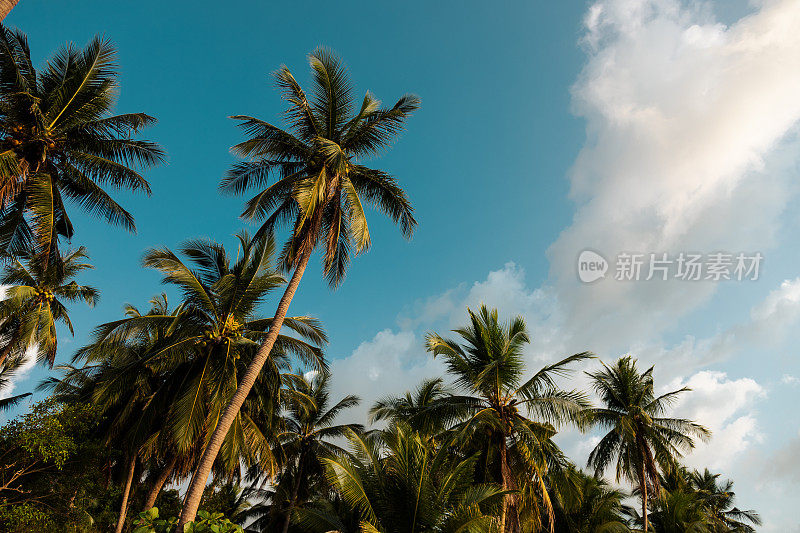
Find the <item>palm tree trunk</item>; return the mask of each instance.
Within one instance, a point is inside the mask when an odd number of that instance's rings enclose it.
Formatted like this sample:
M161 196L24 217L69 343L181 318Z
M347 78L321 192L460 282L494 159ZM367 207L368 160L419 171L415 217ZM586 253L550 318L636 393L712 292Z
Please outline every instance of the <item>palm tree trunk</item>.
M646 478L644 462L642 462L641 470L640 475L640 485L642 497L642 512L643 516L644 532L647 533L649 524L648 517L648 513L647 504L648 496Z
M296 504L302 480L303 464L303 459L302 456L298 461L298 467L297 478L294 485L292 494L282 531L284 533L288 533L292 512Z
M198 468L190 483L176 531L181 531L186 523L194 520L200 503L205 486L215 460L229 429L233 423L271 352L272 347L276 341L291 302L303 276L313 250L313 246L306 246L301 253L298 263L279 303L271 326L263 343L254 358L248 366L240 383L230 402L225 408L201 457Z
M5 18L16 5L18 4L19 0L0 0L0 21L4 20Z
M115 529L115 533L122 533L123 530L127 512L128 500L133 479L136 462L136 455L134 454L131 458L129 463L125 486L123 491L119 517Z
M500 449L501 471L501 486L502 490L507 490L506 481L506 473L507 467L506 463L507 457L505 446L501 444ZM499 531L501 533L505 533L505 528L508 509L508 494L503 496L503 501Z
M518 533L520 530L518 511L516 503L516 495L512 494L505 494L503 500L503 504L501 518L500 533ZM501 486L504 491L516 489L516 484L513 480L511 470L508 464L507 450L506 445L506 438L504 434L500 443L501 475Z
M146 511L153 507L158 496L166 482L172 474L177 463L177 456L173 455L169 462L164 467L159 474L149 492L146 498L146 501L144 505L144 510Z

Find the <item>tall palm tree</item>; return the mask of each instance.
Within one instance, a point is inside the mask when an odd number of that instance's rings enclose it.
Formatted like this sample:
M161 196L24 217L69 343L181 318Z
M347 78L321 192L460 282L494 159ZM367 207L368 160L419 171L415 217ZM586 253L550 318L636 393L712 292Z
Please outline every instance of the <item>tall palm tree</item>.
M122 491L115 532L121 533L125 525L132 487L139 484L139 478L159 448L165 411L155 392L165 385L163 379L153 369L140 364L163 330L138 331L136 336L116 337L113 341L102 339L91 345L79 349L73 358L73 363L89 356L93 364L78 368L71 365L62 367L66 374L60 379L51 379L44 386L54 389L55 396L63 401L78 401L94 404L102 415L102 424L98 430L108 449L118 450L122 454L116 461L118 470L122 471ZM167 300L153 299L150 314L167 308ZM126 311L127 316L141 316L139 310L132 306L127 306ZM135 373L129 372L131 367L137 368Z
M360 521L359 531L365 533L455 533L459 532L488 533L496 531L503 493L495 484L473 484L472 479L476 458L464 458L453 454L446 448L431 449L419 434L401 423L371 438L352 432L349 437L353 452L348 455L323 459L327 481L338 493L349 510L357 515ZM312 533L331 532L351 533L340 517L333 514L323 507L303 509L298 513L303 530Z
M329 374L317 373L308 379L303 375L287 375L288 390L285 394L287 412L283 420L284 428L278 437L287 480L292 484L284 511L285 515L281 531L288 532L292 514L295 508L301 505L308 499L311 481L322 476L322 458L342 455L343 451L331 440L343 437L350 433L363 431L363 426L356 424L335 424L336 418L346 409L356 406L360 401L358 397L353 395L346 396L330 407Z
M57 400L65 403L76 402L94 405L101 415L97 434L109 452L106 463L110 481L112 469L120 473L122 490L115 532L121 533L124 528L132 488L137 485L143 469L149 441L152 449L154 436L158 431L158 422L147 409L147 403L157 382L152 373L140 372L136 379L118 380L112 395L103 389L106 382L118 376L121 360L129 361L140 357L142 347L147 345L147 339L139 339L138 343L110 343L106 345L102 360L96 356L97 364L80 368L70 365L63 365L59 368L64 373L61 378L50 378L40 385L39 389L52 389ZM81 348L79 354L88 348Z
M448 372L456 378L455 384L465 391L466 395L447 398L443 401L462 408L463 420L454 428L461 440L469 445L481 444L481 468L489 480L498 482L507 493L504 498L500 531L516 533L521 530L520 509L531 497L538 496L553 528L552 504L549 499L546 481L548 467L560 453L550 439L554 433L553 425L568 422L580 423L587 403L581 393L557 388L554 377L566 375L569 365L593 357L589 352L576 354L541 369L528 380L524 380L525 367L523 349L529 341L524 320L519 315L506 324L499 320L497 311L482 305L478 313L468 309L470 324L454 331L462 338L463 345L434 333L427 335L427 349L435 355L443 357ZM529 492L510 492L521 488L520 478ZM525 412L536 420L525 417Z
M179 451L174 439L168 430L167 422L173 399L169 394L172 390L168 374L156 366L145 364L153 350L161 347L169 333L169 324L156 322L112 337L102 336L103 327L98 328L97 341L77 351L73 359L74 363L86 359L92 363L81 370L88 372L88 379L82 377L78 380L85 385L83 396L99 407L108 423L106 430L107 441L123 451L128 468L123 489L116 529L117 533L123 530L127 517L128 505L137 462L141 465L139 476L145 470L156 470L158 464L161 469L147 491L145 507L152 507L171 470L179 466L186 472L191 466L192 451ZM177 321L180 309L170 311L166 295L160 297L151 299L151 309L144 316L135 306L125 305L125 313L130 319L145 316L171 316ZM136 486L140 482L137 475Z
M38 388L52 390L55 398L64 403L89 403L95 405L103 415L103 423L99 431L109 447L125 451L125 468L126 475L117 527L123 527L127 509L130 486L127 482L127 474L131 475L131 485L137 461L153 474L157 471L156 477L148 482L147 508L151 507L162 487L177 468L187 468L187 457L179 457L161 431L166 411L164 404L159 402L155 392L166 386L162 375L153 371L152 367L138 364L169 330L163 323L147 330L141 330L127 337L119 336L112 340L103 339L82 348L73 356L73 363L89 358L93 363L79 368L73 365L61 365L62 377L49 377ZM151 308L147 315L171 315L177 318L177 311L170 312L166 294L150 300ZM138 317L143 315L135 306L126 305L126 316ZM155 469L154 463L164 462Z
M688 477L690 487L703 499L712 533L719 533L733 531L741 533L751 533L755 531L754 526L761 525L761 519L758 513L752 510L742 510L734 506L735 495L732 480L720 480L720 474L713 474L707 468L702 472L696 470L690 473Z
M178 527L194 519L207 478L222 443L271 351L313 251L319 247L323 255L323 270L330 284L335 287L343 280L352 248L357 254L369 248L370 238L363 204L374 205L399 225L404 236L410 237L416 224L410 202L393 177L384 172L363 165L361 161L380 154L401 130L407 117L420 106L417 96L405 95L392 108L384 109L370 93L366 94L358 111L354 106L353 90L343 64L327 49L318 49L309 55L313 78L312 99L308 98L287 67L280 68L274 75L287 103L288 131L253 117L237 116L249 139L235 146L234 151L248 160L234 166L221 185L223 190L240 194L252 188L265 188L248 202L244 218L264 220L260 232L270 232L279 224L291 225L292 234L282 252L283 266L292 276L278 305L270 330L221 417L189 487Z
M641 498L642 519L644 530L648 532L648 497L657 493L659 489L659 468L663 471L675 468L683 453L694 448L694 438L707 439L711 434L705 427L686 419L664 417L665 410L682 394L690 390L686 387L657 396L654 391L653 367L640 374L635 361L630 355L621 358L611 367L603 365L603 370L587 373L604 406L591 410L591 419L597 426L609 430L590 454L588 463L599 477L616 458L616 480L625 479L638 484Z
M10 12L19 2L19 0L0 0L0 21L4 20L5 18Z
M136 360L124 356L120 358L114 353L116 345L121 345L123 355L126 348L131 347L133 357L146 357L151 349L160 347L170 332L169 324L159 322L138 330L134 341L119 339L119 343L110 342L105 347L108 357L100 361L101 369L93 376L95 389L92 394L100 394L101 384L111 376L137 368L139 378L147 376L145 383L133 379L129 382L136 387L147 392L147 396L150 401L157 390L168 387L166 380L167 372L155 371L145 364L141 369L132 362ZM162 431L166 404L160 404L157 409L148 411L156 413L156 418L149 420L145 417L137 417L134 424L147 423L151 424L151 442L143 451L143 462L149 473L146 483L148 487L143 508L146 511L153 507L162 489L170 479L184 475L190 470L192 461L196 459L192 453L180 453L168 432ZM150 299L151 307L147 315L180 317L181 308L171 309L166 293L163 293ZM144 316L142 312L133 305L125 305L125 314L131 318ZM88 347L79 351L74 360L79 360L83 354L94 349ZM130 402L131 396L128 392L125 396ZM146 402L142 407L150 407Z
M24 355L27 350L35 349L38 357L52 367L57 352L57 338L56 323L61 321L73 334L73 329L65 302L83 301L91 307L98 301L99 293L95 288L78 284L73 278L83 271L94 267L84 260L88 258L84 246L68 253L55 262L43 256L28 254L22 261L15 259L8 265L0 278L0 284L7 285L5 299L0 302L0 319L5 330L4 343L0 356L0 365L12 354Z
M107 40L96 36L82 51L70 45L61 49L39 70L33 67L26 36L18 30L11 30L0 25L0 245L4 251L16 254L35 245L38 253L54 257L58 236L71 238L74 232L64 201L70 200L88 212L133 231L135 227L133 216L113 199L103 187L150 193L149 183L137 171L164 161L165 154L157 144L135 138L139 130L154 123L156 119L143 113L112 115L119 88L114 46Z
M137 338L143 332L162 327L168 331L124 372L118 369L110 383L124 382L128 375L135 377L143 365L168 376L170 387L160 390L170 398L168 424L177 446L182 452L189 451L200 439L204 444L254 354L274 319L258 317L259 308L269 294L285 283L273 266L274 246L272 239L253 239L243 232L237 236L239 242L238 259L232 262L223 245L210 241L189 241L180 250L191 262L186 264L170 249L155 249L146 253L143 264L163 272L164 282L180 289L183 293L180 306L174 313L137 315L102 325L97 330L95 343L79 354L90 363L102 356L108 344L120 338ZM272 389L279 386L281 365L287 365L287 355L295 355L314 368L324 369L325 365L318 345L328 340L317 321L308 317L288 317L284 323L304 340L288 336L279 336L272 364L259 375L261 386L253 399L266 395L250 407L258 411L277 409ZM268 443L255 421L245 417L237 420L236 431L227 434L222 463L228 471L239 466L238 447L260 444L259 454L266 462L261 466L266 470L274 469Z
M180 250L190 261L188 265L169 249L156 249L145 253L144 264L162 271L165 283L176 286L182 293L182 303L172 311L158 300L146 315L129 305L126 318L98 326L93 343L78 351L74 360L86 362L93 377L90 390L92 402L115 415L108 417L129 436L124 441L135 445L129 454L158 467L172 455L178 455L178 472L187 472L193 469L223 408L236 388L238 377L247 368L273 319L258 316L258 309L267 296L285 282L273 265L274 243L271 238L253 239L244 232L238 236L237 260L232 261L223 245L209 241L190 241ZM228 433L214 469L220 477L237 476L242 465L248 467L256 464L267 473L275 473L276 463L271 450L274 440L272 428L278 416L277 390L281 382L281 372L289 367L290 354L320 371L326 368L318 345L328 340L316 320L306 317L288 317L285 324L302 338L281 335L276 343L271 365L263 369L236 421L235 430Z

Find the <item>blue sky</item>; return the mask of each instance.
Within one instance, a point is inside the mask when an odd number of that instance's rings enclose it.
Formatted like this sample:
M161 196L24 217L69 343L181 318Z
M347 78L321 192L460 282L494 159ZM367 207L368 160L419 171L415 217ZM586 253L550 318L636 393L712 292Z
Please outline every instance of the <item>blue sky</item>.
M691 385L696 391L675 409L712 427L717 437L689 460L711 465L735 479L742 505L758 508L766 519L765 531L799 531L800 516L787 492L800 483L800 415L788 409L800 392L800 369L795 352L800 306L797 190L800 111L800 42L791 27L800 20L796 1L681 2L676 0L603 0L596 2L509 2L501 7L485 2L328 3L204 2L62 2L23 0L5 21L28 32L34 57L40 62L65 41L82 45L101 32L117 44L122 77L119 112L146 111L160 120L146 135L166 147L170 163L147 173L154 191L151 198L120 196L138 219L136 236L76 215L76 243L87 245L96 269L83 280L102 289L102 302L93 310L74 308L75 339L61 335L59 361L65 362L95 324L119 317L123 302L141 305L161 289L158 275L138 266L143 250L204 235L231 244L242 200L216 194L219 178L233 160L227 149L242 138L228 115L244 113L275 121L283 106L267 74L284 63L302 80L307 80L306 54L320 44L334 48L346 61L359 92L370 90L388 104L407 91L420 95L424 105L391 151L377 164L396 175L413 200L420 226L410 243L376 213L370 219L374 247L355 261L343 286L332 294L316 267L307 274L291 312L321 317L331 336L330 354L339 391L355 391L369 401L386 392L400 392L441 369L421 349L425 330L451 328L463 319L465 306L483 302L526 317L532 331L531 366L588 348L607 360L630 351L655 368L663 386ZM618 252L762 252L766 258L758 282L577 282L575 259L587 247L610 259ZM595 436L567 433L562 443L576 461L583 461ZM36 367L14 389L27 391L47 374Z

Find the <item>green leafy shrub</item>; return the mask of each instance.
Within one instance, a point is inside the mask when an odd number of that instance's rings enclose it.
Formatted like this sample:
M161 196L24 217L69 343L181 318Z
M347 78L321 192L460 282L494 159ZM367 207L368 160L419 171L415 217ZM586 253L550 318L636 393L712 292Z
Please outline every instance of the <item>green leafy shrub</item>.
M28 412L0 426L0 532L38 533L54 531L68 533L91 533L113 529L119 507L119 487L108 478L108 465L114 462L116 452L108 449L98 432L100 417L95 406L78 403L64 404L51 398L33 405Z
M14 506L8 506L0 508L0 531L8 533L26 533L36 531L56 531L57 527L50 514L28 503Z
M233 523L221 513L210 513L202 510L197 513L198 520L185 524L183 533L243 533L243 529L238 525ZM176 527L178 519L174 517L167 519L163 519L159 518L159 512L156 506L147 511L139 513L139 520L134 527L133 533L176 533Z

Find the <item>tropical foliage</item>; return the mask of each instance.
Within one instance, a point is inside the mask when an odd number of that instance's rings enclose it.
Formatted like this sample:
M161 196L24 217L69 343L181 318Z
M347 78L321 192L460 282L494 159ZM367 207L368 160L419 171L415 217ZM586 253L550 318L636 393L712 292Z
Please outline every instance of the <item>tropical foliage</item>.
M340 455L342 450L334 441L364 430L359 424L336 424L336 418L346 409L356 406L360 401L358 397L351 395L346 396L333 405L329 407L329 376L324 373L313 372L307 376L286 374L286 381L288 385L285 394L285 413L282 419L282 429L278 435L282 469L276 480L274 493L271 498L272 503L271 516L273 520L280 516L282 523L281 530L285 532L289 529L292 513L308 501L314 488L322 481L324 461Z
M477 457L464 458L453 454L445 447L431 448L419 434L401 424L368 437L350 432L351 455L324 459L327 481L339 494L346 509L358 518L361 531L388 533L455 532L461 531L486 532L494 531L504 492L495 484L474 484L473 474ZM300 514L300 526L309 532L348 531L347 525L341 519L322 508L309 509Z
M432 355L443 357L448 371L455 379L455 384L467 393L462 396L449 396L437 401L420 416L447 416L455 422L455 443L480 455L477 472L480 480L499 484L506 493L500 518L500 529L504 532L517 532L522 530L520 519L525 516L539 528L543 510L549 524L553 522L553 507L547 485L548 472L552 469L559 470L565 462L560 452L551 439L555 432L555 424L571 423L582 424L587 404L583 395L576 391L563 391L557 387L554 378L568 373L568 366L592 356L587 352L574 355L538 370L530 379L525 379L524 348L529 339L524 320L519 316L506 323L500 321L498 311L482 306L478 313L468 310L470 325L454 331L463 339L463 345L435 334L428 334L427 346ZM440 413L439 406L446 408Z
M0 365L0 390L5 391L12 387L14 377L25 364L25 354L20 354L4 360ZM0 412L10 409L16 405L25 398L31 395L30 391L25 393L0 398Z
M254 187L263 189L248 202L242 217L263 220L259 234L272 233L278 225L289 225L292 233L282 250L281 265L293 274L276 309L273 323L217 424L190 485L179 526L194 518L208 476L225 437L268 358L277 339L285 316L314 250L320 248L323 259L323 272L331 286L336 287L344 278L353 248L357 254L367 250L370 240L364 206L373 205L399 226L403 235L410 238L416 225L411 203L394 178L385 172L363 165L363 160L379 155L402 130L406 120L419 106L419 99L412 95L403 96L392 108L380 108L380 102L367 92L360 107L356 109L353 89L344 65L331 51L321 48L309 54L313 83L310 99L287 67L281 67L274 76L288 106L285 113L289 131L251 116L235 116L249 138L233 147L233 152L247 159L232 168L220 185L223 190L241 194Z
M52 367L55 360L57 345L57 323L62 323L74 334L66 303L81 301L93 307L100 296L94 287L79 285L73 278L82 271L93 268L86 260L87 254L85 248L81 247L61 257L55 263L41 255L28 254L23 261L14 258L0 277L0 284L7 285L5 297L0 303L0 320L2 324L4 346L0 350L0 366L8 357L23 358L29 350L35 350L38 358Z
M157 272L170 295L154 295L145 309L127 303L119 319L102 318L87 342L39 386L51 396L26 406L31 390L11 395L13 380L33 356L53 368L62 352L57 341L59 326L73 332L70 310L77 304L95 305L99 291L75 280L91 268L83 246L63 251L59 240L76 235L66 209L69 202L133 231L133 218L103 188L150 192L148 181L138 172L162 161L165 153L154 143L136 138L140 129L155 121L143 113L113 115L118 84L113 46L97 37L82 50L67 45L40 69L33 68L25 35L0 26L0 252L5 263L0 282L0 412L18 415L0 427L0 530L9 532L224 533L501 533L750 532L762 522L757 512L736 507L732 482L711 471L690 471L681 465L682 457L711 433L695 421L671 417L671 403L689 388L656 395L654 367L641 372L631 355L606 366L586 351L531 369L530 335L522 317L506 317L486 306L467 310L466 324L447 335L429 332L424 348L444 366L445 376L430 376L414 390L377 399L365 420L353 419L360 399L337 389L323 351L329 338L317 319L287 312L312 254L320 251L325 279L332 288L343 281L351 258L371 245L365 207L377 208L409 238L417 225L410 200L395 178L370 164L390 146L420 102L417 96L405 95L385 108L368 91L359 105L344 64L325 47L310 53L311 89L307 94L287 67L274 74L287 107L284 128L250 116L234 116L247 138L232 149L241 159L222 179L221 190L239 195L254 191L241 216L260 224L255 234L237 233L234 249L209 239L190 240L176 250L158 246L145 252L142 266ZM559 448L555 436L565 428L603 432L584 471ZM590 392L577 387L572 372L589 368ZM276 231L288 225L289 237L278 251Z
M136 229L133 216L112 198L103 187L150 193L149 183L138 171L162 162L165 154L157 144L135 138L139 130L154 123L156 119L144 113L112 114L118 92L118 75L114 47L107 39L97 36L82 50L70 45L60 50L39 70L33 65L27 39L23 32L0 26L0 248L7 253L41 254L48 258L57 257L58 237L72 238L75 232L66 208L69 200L89 213L132 231Z
M272 266L273 245L271 239L253 240L241 233L237 261L231 261L223 246L209 241L191 241L181 249L196 269L189 268L176 254L166 249L150 250L145 256L144 264L162 271L166 284L176 285L182 292L182 303L171 311L166 298L155 298L147 314L129 305L126 318L98 326L94 342L78 351L74 361L88 363L84 368L70 367L64 379L54 385L56 393L78 398L102 407L107 416L106 442L118 441L128 462L128 470L134 477L137 461L154 460L153 469L170 469L166 477L191 471L226 401L235 389L239 375L248 364L272 320L256 314L264 298L284 281ZM267 475L274 475L276 466L271 433L281 403L276 399L290 355L319 371L325 368L318 345L327 339L316 321L307 317L288 317L284 323L302 338L281 335L273 349L272 364L264 368L235 424L235 430L228 433L215 468L221 476L235 476L241 465L256 466ZM156 479L151 503L165 481L154 471ZM128 494L128 488L124 489L123 508Z
M643 529L648 532L648 496L658 496L660 487L659 472L668 472L678 466L677 460L694 447L693 437L710 438L710 432L702 426L689 420L665 417L665 413L670 404L682 393L688 392L688 387L656 396L653 375L653 366L640 374L632 357L628 356L619 359L613 367L604 366L603 370L588 374L603 405L590 411L590 416L593 423L609 431L590 453L589 462L599 477L614 461L616 482L623 478L638 484L641 503Z
M48 400L33 405L29 412L9 422L0 429L0 530L12 532L57 531L106 531L113 527L116 520L116 509L120 491L120 471L114 467L113 460L118 451L105 446L96 430L100 415L98 409L81 403L65 404Z

